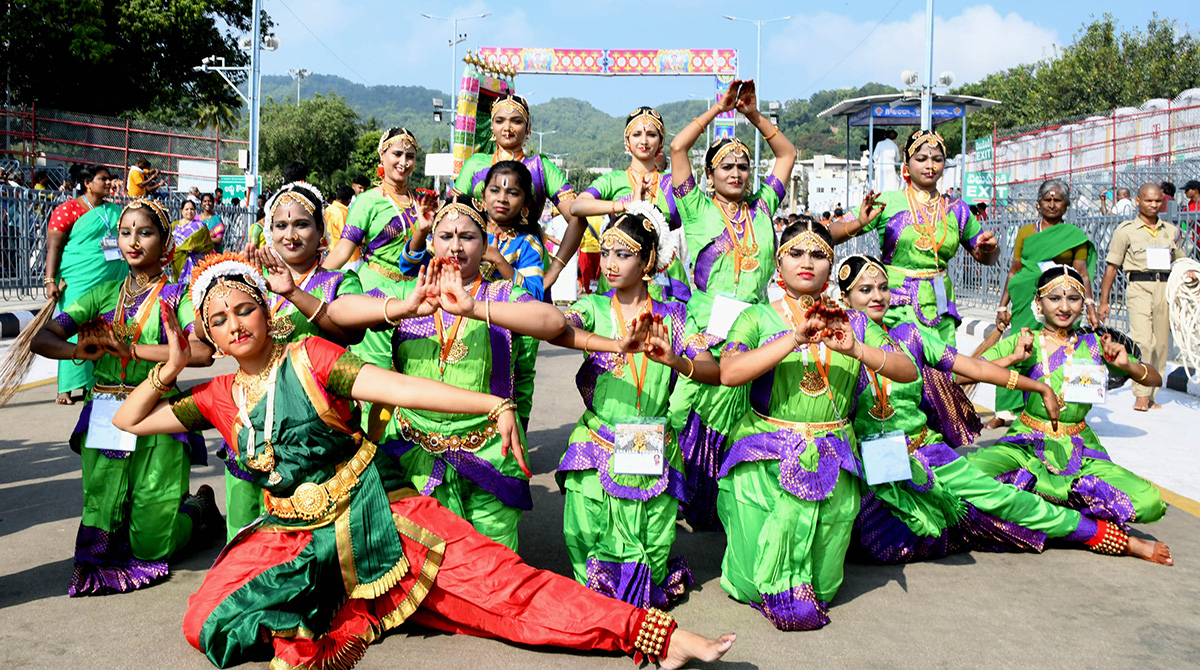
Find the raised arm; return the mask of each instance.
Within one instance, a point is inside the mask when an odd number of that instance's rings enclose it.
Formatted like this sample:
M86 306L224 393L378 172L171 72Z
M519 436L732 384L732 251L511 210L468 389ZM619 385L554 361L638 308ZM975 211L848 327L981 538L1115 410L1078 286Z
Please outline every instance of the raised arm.
M486 300L476 300L463 288L460 268L452 263L441 263L439 275L440 291L438 301L441 308L449 313L491 323L516 333L548 341L557 338L566 327L566 320L562 313L551 304L533 301L525 302L498 302Z
M738 95L736 108L759 132L766 141L776 158L772 174L779 182L785 185L789 183L797 156L797 150L791 141L759 111L754 82L751 80L744 83Z
M684 126L675 136L670 145L672 186L680 188L692 175L691 166L688 154L707 127L718 115L733 109L737 102L737 95L743 83L741 80L734 80L719 100L706 111Z

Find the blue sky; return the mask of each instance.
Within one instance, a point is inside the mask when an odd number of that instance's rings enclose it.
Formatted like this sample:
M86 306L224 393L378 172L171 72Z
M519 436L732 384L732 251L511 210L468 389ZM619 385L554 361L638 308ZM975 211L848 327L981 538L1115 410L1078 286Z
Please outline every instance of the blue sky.
M272 16L281 48L263 55L263 73L286 74L291 67L338 75L365 84L420 85L447 90L451 81L450 23L422 18L420 12L456 18L490 12L490 17L459 23L468 40L458 46L459 57L481 46L516 46L566 48L738 48L743 78L754 77L756 29L753 24L724 20L722 13L761 20L792 14L794 19L763 26L760 99L804 98L819 90L877 81L898 86L901 69L923 70L924 4L921 0L868 0L856 2L714 2L694 0L560 2L475 0L471 2L356 0L263 0L264 9ZM989 4L942 1L936 3L934 72L954 71L957 84L976 80L993 71L1052 55L1055 45L1069 44L1080 25L1109 11L1126 27L1144 27L1154 11L1146 4L1103 0L1088 2L1037 2L1030 0ZM711 77L610 77L521 75L516 88L537 103L564 96L584 99L610 114L620 115L637 106L710 95L714 83Z

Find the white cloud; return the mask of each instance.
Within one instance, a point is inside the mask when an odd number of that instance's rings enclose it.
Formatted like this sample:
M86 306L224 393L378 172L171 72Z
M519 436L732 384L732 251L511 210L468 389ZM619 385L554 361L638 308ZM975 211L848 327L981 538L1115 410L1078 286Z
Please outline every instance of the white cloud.
M768 41L763 54L777 66L783 65L794 96L806 98L817 90L854 86L873 81L900 87L899 74L903 69L914 69L924 76L925 52L925 16L922 10L906 18L882 23L861 46L855 47L879 20L826 13L796 17ZM1048 56L1053 45L1059 42L1056 31L1039 25L1014 13L1002 15L989 4L965 8L960 14L947 18L936 15L934 30L934 76L947 69L955 73L955 85L976 81L991 73ZM743 54L744 60L753 54Z

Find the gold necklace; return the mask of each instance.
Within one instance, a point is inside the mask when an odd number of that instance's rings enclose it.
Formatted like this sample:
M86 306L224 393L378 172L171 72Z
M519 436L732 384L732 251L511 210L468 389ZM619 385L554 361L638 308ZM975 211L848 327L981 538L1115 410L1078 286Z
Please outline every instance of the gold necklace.
M275 342L270 356L266 364L256 373L252 375L245 372L239 367L235 376L235 380L242 390L247 412L255 406L267 393L267 380L281 358L285 348L283 343Z

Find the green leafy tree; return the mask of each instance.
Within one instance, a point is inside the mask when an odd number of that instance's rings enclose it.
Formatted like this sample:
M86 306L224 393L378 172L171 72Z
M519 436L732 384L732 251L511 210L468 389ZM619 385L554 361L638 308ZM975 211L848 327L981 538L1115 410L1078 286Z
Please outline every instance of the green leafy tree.
M240 109L241 101L222 79L211 73L192 71L203 56L224 57L228 65L246 65L249 55L237 48L237 38L251 29L252 0L173 0L169 3L134 0L23 0L5 3L0 24L0 63L4 63L10 92L18 103L99 114L126 115L191 126L196 124L197 110L214 104ZM270 19L263 13L263 28L270 29Z
M323 190L329 189L333 172L346 169L350 156L355 149L358 130L356 123L357 115L341 97L317 95L297 105L291 102L280 103L270 99L263 107L261 114L262 118L260 167L265 183L271 187L279 184L284 166L291 161L302 161L310 170L310 181Z

